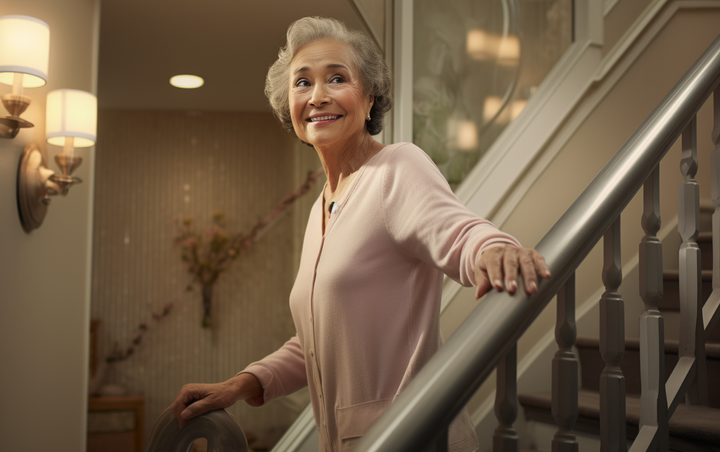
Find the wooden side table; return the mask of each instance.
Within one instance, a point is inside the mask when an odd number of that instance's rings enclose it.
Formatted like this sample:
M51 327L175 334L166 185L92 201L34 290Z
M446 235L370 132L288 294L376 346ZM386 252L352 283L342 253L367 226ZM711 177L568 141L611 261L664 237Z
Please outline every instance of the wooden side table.
M87 452L142 452L143 440L143 411L144 401L143 397L122 396L124 397L90 397L88 405L88 427Z

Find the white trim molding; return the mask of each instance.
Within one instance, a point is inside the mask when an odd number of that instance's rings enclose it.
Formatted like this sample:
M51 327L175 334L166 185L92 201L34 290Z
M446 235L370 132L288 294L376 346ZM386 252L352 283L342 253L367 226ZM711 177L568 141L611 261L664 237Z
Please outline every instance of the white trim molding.
M394 95L393 122L393 142L412 142L412 129L413 111L412 107L413 85L413 0L394 0L393 23L393 36L394 40L393 51L393 73L395 94Z

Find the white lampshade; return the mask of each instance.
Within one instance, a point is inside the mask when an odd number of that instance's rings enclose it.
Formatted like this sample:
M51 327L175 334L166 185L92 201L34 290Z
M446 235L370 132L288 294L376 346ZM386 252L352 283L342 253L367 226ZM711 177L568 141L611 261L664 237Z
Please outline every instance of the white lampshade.
M23 87L30 88L46 85L48 68L50 34L48 24L36 18L25 16L5 16L0 18L0 83L13 85L13 73L23 73Z
M64 146L64 137L74 137L74 147L87 147L92 146L96 143L97 115L97 98L92 94L84 91L68 89L58 89L50 92L47 97L46 110L46 139L49 144Z

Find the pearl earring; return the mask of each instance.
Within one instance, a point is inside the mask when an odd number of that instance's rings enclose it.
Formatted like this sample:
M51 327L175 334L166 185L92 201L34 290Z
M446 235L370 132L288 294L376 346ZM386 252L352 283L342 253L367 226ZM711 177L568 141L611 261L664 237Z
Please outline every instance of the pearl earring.
M370 121L371 119L371 117L369 113L368 112L367 121Z

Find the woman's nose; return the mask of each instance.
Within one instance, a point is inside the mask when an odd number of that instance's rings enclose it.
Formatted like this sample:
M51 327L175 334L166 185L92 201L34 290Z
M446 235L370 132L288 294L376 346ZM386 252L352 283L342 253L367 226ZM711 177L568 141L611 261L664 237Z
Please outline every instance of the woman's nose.
M324 85L318 82L314 87L310 101L310 104L314 106L318 106L329 103L330 100Z

